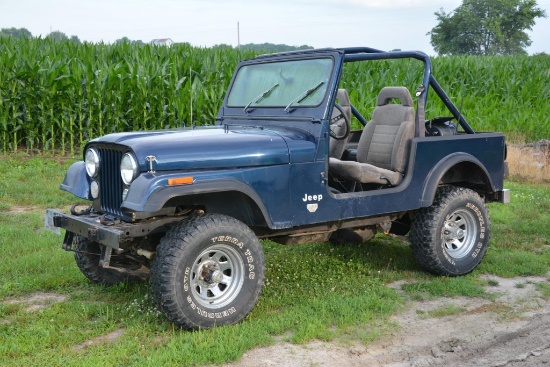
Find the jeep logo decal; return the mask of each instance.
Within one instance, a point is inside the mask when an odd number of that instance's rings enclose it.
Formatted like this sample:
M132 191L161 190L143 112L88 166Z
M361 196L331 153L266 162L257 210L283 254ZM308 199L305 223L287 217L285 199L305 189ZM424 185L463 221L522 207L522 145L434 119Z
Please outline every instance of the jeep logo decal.
M320 201L324 198L323 197L321 194L317 195L309 195L306 193L304 197L301 199L305 202L312 201Z

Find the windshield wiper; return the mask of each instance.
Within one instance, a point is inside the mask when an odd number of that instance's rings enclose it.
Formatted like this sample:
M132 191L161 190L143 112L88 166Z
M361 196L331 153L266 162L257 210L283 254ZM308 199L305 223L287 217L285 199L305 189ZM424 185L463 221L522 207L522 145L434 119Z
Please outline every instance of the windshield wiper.
M244 107L243 111L246 112L247 112L248 108L254 103L258 102L268 96L275 88L279 86L279 83L277 83L275 84L267 90L256 97Z
M299 103L306 99L309 96L325 83L324 81L320 81L318 84L302 93L288 104L284 110L285 113L289 113L287 112L289 111L291 106L295 103Z

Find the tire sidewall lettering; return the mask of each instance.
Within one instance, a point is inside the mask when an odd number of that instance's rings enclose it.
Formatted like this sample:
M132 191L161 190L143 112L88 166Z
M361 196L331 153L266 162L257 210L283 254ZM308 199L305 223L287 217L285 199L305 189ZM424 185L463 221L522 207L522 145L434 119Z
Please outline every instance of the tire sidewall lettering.
M449 184L438 187L431 205L417 210L411 222L410 241L413 255L420 266L426 270L436 275L455 276L465 275L474 270L479 264L487 251L491 230L490 215L481 194L470 188L462 187Z
M255 272L256 266L253 252L245 244L249 240L244 240L232 235L221 235L208 238L207 247L196 249L184 260L185 266L183 273L183 297L193 311L204 319L219 320L225 319L237 313L239 306L239 297L222 309L209 309L204 307L197 303L191 290L192 268L194 264L190 262L195 260L200 253L210 246L221 244L230 245L236 248L243 263L243 282L241 292L243 292L250 287L248 283L255 279Z
M485 237L486 230L485 225L485 220L483 214L479 208L475 205L471 203L467 203L465 208L467 208L474 212L478 220L479 225L478 238L482 241ZM477 246L475 247L479 249L482 244L480 241Z
M472 264L476 264L473 267L477 266L478 261L478 256L485 251L488 240L486 236L486 220L488 220L483 211L474 203L468 200L454 203L454 204L447 208L446 215L442 217L441 225L439 253L442 255L441 260L447 263L447 267L451 270L455 271L459 269L468 268L472 267ZM477 223L477 228L475 232L475 244L467 255L461 258L454 258L450 256L446 248L445 243L444 227L445 217L459 209L465 209L472 213Z

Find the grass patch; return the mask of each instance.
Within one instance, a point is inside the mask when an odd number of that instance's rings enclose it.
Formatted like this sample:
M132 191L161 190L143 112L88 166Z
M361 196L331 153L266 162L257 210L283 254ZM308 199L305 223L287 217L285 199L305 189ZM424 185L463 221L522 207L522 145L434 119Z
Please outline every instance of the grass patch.
M505 187L511 189L511 202L505 205L497 204L489 204L492 228L491 243L491 249L523 250L537 254L550 254L550 226L546 224L550 223L550 185L538 185L527 183L522 183L510 180L505 182Z
M66 171L69 166L77 160L75 158L57 157L31 157L14 155L12 156L0 156L0 190L0 212L10 210L14 207L21 207L28 206L44 208L49 207L56 207L60 208L75 202L75 197L64 191L59 190L59 186L63 179Z
M423 300L442 297L479 297L488 299L492 299L494 296L484 290L482 283L477 274L470 274L462 277L435 277L428 280L404 284L401 288L415 300Z
M433 310L428 311L427 314L428 315L433 318L438 318L455 315L461 314L465 312L467 308L451 303L447 305Z
M503 248L492 248L489 255L483 261L480 267L481 271L502 277L529 276L545 276L548 272L550 268L550 252L542 253L530 252L523 250L514 250Z
M483 288L488 282L479 276L485 274L509 277L528 275L547 276L550 262L550 194L547 187L515 182L506 182L512 190L512 203L508 205L490 204L493 232L489 250L479 269L466 276L457 278L435 277L421 270L413 260L410 249L404 241L381 235L364 244L356 246L335 246L325 243L291 246L282 246L269 241L262 241L267 263L266 284L258 305L248 318L237 325L193 332L176 329L159 314L151 299L148 284L123 285L107 288L91 284L76 267L72 254L61 250L61 237L43 230L43 210L47 207L65 208L79 200L57 189L73 159L2 157L0 164L0 234L0 366L170 365L216 365L238 360L248 349L273 344L280 338L295 343L333 339L371 342L393 327L388 318L406 304L407 298L420 299L457 296L492 298ZM68 296L65 300L28 313L28 303L7 303L10 299L27 297L38 292L48 292ZM450 316L465 311L452 303L444 308L433 311L430 317ZM406 297L386 285L399 280L409 281L403 287ZM114 342L104 341L101 337L119 331L121 335ZM550 297L550 285L543 283L537 286L545 297ZM15 213L14 208L24 206L34 209Z
M550 297L550 284L548 283L536 283L536 287L539 292L541 292L542 297L546 299L549 299Z

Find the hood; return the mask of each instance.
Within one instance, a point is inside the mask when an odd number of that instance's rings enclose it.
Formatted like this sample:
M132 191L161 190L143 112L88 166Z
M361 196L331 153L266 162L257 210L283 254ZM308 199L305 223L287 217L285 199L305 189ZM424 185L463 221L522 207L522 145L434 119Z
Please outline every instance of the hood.
M129 147L136 155L142 172L149 170L149 163L146 159L147 156L155 156L156 160L153 164L153 169L159 171L232 168L285 164L289 164L289 150L284 138L277 132L265 129L245 127L227 129L221 126L210 128L166 130L157 131L123 133L111 134L94 140L89 144L100 143L114 143Z

